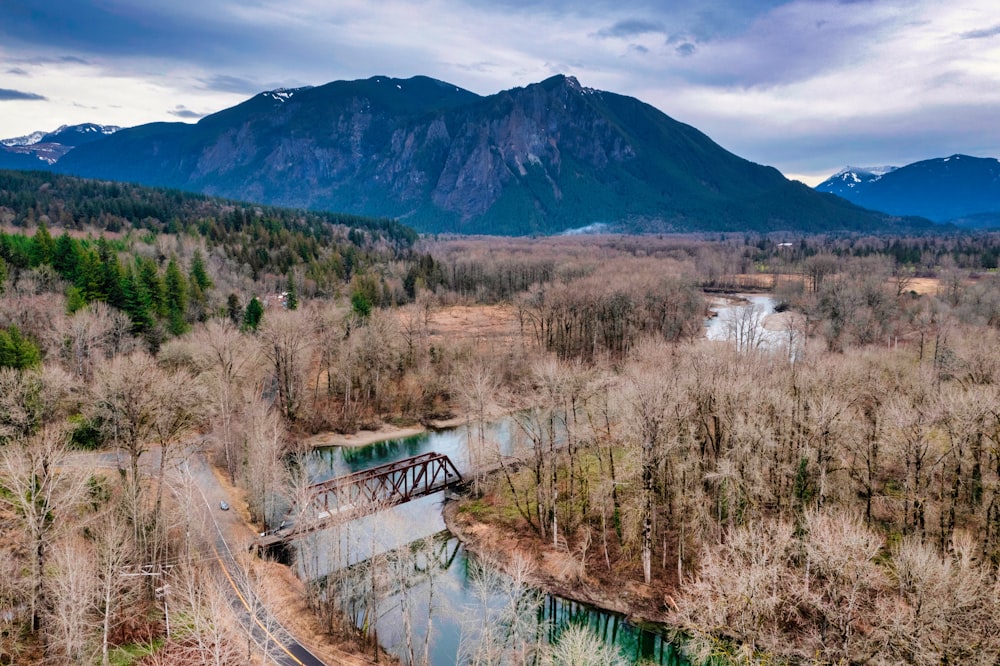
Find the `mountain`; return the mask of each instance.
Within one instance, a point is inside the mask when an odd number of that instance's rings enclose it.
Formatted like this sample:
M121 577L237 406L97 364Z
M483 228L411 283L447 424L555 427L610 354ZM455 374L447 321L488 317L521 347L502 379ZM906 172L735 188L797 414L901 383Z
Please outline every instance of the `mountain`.
M114 133L122 128L115 126L86 123L72 126L64 125L51 132L37 131L24 136L0 140L0 169L41 170L47 169L74 148Z
M90 123L69 126L64 125L52 132L44 134L37 143L53 143L69 147L76 147L115 133L122 127L111 125L101 125Z
M268 91L192 124L156 123L128 129L75 148L55 165L60 172L105 179L131 181L277 205L345 211L356 214L397 218L420 231L505 234L552 233L598 224L624 231L742 230L869 231L927 226L927 221L896 219L868 212L784 178L777 170L749 162L726 151L696 129L674 120L649 105L629 97L582 87L575 78L562 76L485 97L429 77L398 79L381 76L314 87Z
M865 187L869 183L879 179L884 175L898 169L894 166L868 167L854 167L848 166L819 185L814 189L836 195L851 200L851 193L859 188Z
M818 191L836 194L860 206L894 215L907 215L920 216L939 222L952 222L960 226L995 226L1000 218L1000 162L992 158L980 158L963 155L953 155L949 157L921 161L880 174L867 175L863 172L844 170L815 187Z

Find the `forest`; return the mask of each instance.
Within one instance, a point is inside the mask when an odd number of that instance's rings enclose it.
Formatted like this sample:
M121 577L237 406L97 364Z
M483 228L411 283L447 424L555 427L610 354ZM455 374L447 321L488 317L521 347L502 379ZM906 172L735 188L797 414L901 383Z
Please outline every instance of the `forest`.
M481 554L510 576L508 588L530 598L525 581L553 580L566 590L629 589L630 614L670 626L694 663L995 663L1000 656L1000 284L996 275L1000 235L986 232L902 237L760 234L527 238L417 237L396 222L252 206L167 191L38 174L0 175L0 663L245 664L249 643L243 627L231 614L198 499L200 455L254 532L274 527L310 482L304 462L316 434L432 424L445 418L462 424L475 470L457 519L490 531L508 552ZM234 558L237 583L272 605L301 609L298 625L331 663L368 663L378 652L371 629L352 622L357 610L406 577L399 561L384 559L361 587L348 579L294 582L293 569L246 555ZM584 635L551 645L509 641L518 625L507 617L509 632L481 636L467 663L580 663L577 650L598 654ZM515 422L518 446L502 452L486 427L505 414ZM705 340L705 318L725 303L724 340ZM749 292L771 295L776 313L726 295ZM427 663L428 651L413 643L400 662Z

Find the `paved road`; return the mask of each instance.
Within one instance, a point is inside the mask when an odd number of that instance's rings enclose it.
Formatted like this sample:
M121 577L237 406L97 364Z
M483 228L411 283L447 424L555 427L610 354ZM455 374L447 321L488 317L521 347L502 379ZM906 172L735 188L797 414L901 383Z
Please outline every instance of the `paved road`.
M293 637L264 605L243 576L227 539L227 534L238 533L244 529L236 511L223 512L219 508L220 502L229 500L201 453L195 453L179 465L179 472L192 476L204 502L204 523L211 526L212 541L211 550L231 589L230 605L239 621L253 641L259 648L267 663L276 663L285 666L325 666L324 662L314 655Z
M247 529L236 510L223 511L219 508L222 501L230 502L230 498L213 473L199 448L202 442L200 438L188 445L181 456L168 464L168 473L189 477L203 501L195 503L202 513L201 522L206 526L209 542L203 545L212 555L228 583L230 605L237 619L257 647L266 664L279 664L283 666L326 666L325 662L314 655L291 634L264 605L247 580L233 553L233 548L242 549L250 538L241 541L238 535L247 535ZM70 467L118 469L127 464L127 458L115 452L78 452L70 455L64 464ZM152 449L142 457L142 464L148 473L155 474L160 462L158 449Z

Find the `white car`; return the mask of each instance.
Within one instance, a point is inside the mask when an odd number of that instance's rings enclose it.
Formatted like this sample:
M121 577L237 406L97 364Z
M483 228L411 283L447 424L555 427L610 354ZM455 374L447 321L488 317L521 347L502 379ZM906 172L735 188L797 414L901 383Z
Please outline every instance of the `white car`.
M219 508L224 511L229 511L230 507L226 501L220 501Z

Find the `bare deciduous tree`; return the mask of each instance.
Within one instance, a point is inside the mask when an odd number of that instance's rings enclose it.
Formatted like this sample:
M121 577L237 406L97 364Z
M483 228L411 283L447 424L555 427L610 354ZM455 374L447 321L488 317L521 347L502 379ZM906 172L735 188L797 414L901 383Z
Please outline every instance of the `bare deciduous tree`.
M51 660L69 665L91 662L98 652L98 636L94 626L95 615L94 610L99 584L93 552L89 544L78 536L61 540L53 549L52 566L46 581L50 601L48 610L47 637Z
M261 352L270 365L271 377L277 392L277 402L282 413L289 421L293 421L300 416L304 391L309 352L313 344L313 323L307 310L302 309L293 311L278 311L269 313L259 331Z
M59 518L73 513L84 492L86 478L63 467L67 451L67 438L64 430L55 426L44 426L41 431L21 444L8 444L0 449L0 468L4 492L0 493L0 506L4 506L16 515L23 533L28 552L31 589L29 600L32 630L37 632L41 627L45 602L44 574L53 542L57 534L67 528L67 523Z

